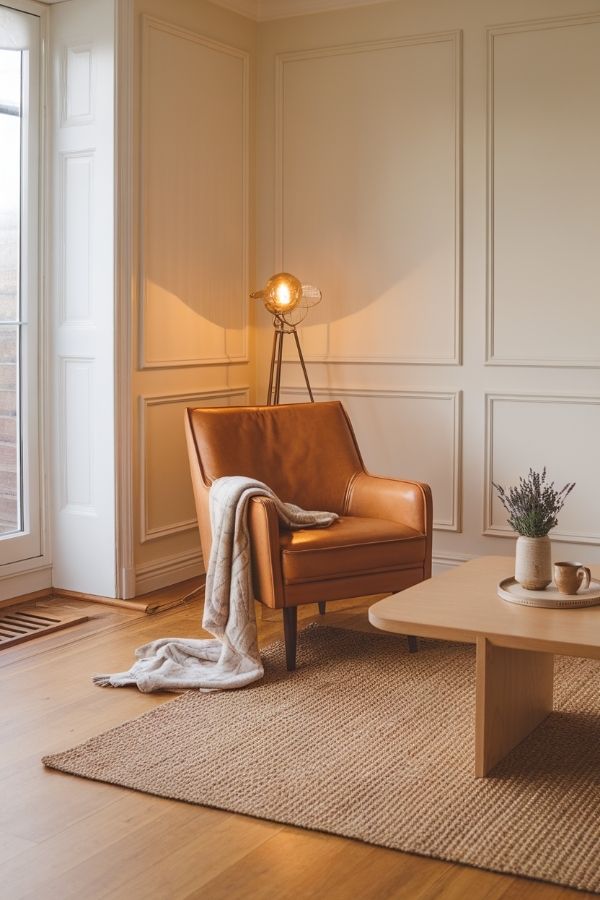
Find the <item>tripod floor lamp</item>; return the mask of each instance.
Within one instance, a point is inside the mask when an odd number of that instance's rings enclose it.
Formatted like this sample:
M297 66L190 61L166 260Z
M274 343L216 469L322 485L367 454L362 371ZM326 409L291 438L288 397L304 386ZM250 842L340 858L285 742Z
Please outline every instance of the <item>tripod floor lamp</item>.
M273 322L274 330L267 401L267 405L277 405L280 401L281 373L284 335L288 334L293 335L298 356L311 402L314 400L296 327L305 319L309 308L321 302L321 291L313 285L303 284L294 276L284 272L272 276L267 282L264 289L251 294L251 299L262 299L266 309L273 314Z

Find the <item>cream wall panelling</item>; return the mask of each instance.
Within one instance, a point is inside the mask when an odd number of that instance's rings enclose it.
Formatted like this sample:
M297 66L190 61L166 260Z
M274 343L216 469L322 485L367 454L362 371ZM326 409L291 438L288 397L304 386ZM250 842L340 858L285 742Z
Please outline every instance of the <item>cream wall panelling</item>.
M140 264L140 364L142 368L162 368L248 362L249 228L249 53L148 16L143 16L141 109Z
M600 366L600 256L597 249L600 243L600 168L600 139L598 59L600 55L600 14L512 24L488 30L488 141L487 362L494 365L559 366Z
M461 32L454 31L279 54L276 58L275 173L275 268L293 272L323 289L324 302L312 311L302 334L306 356L310 361L418 364L461 364L462 206L461 177Z
M600 482L598 478L598 435L600 431L600 396L498 393L486 394L486 436L484 502L484 534L514 538L514 533L506 522L506 513L497 498L491 482L501 483L504 487L517 483L519 476L526 476L530 467L540 471L546 465L549 477L559 488L569 481L576 481L576 486L558 517L559 527L550 533L552 540L584 544L600 544L599 516L600 502Z
M184 429L184 410L188 407L213 407L235 405L247 405L249 401L249 386L242 387L217 389L202 392L148 395L140 397L140 502L141 542L152 541L171 535L195 529L197 525L194 501L189 473L189 466Z
M347 409L357 436L357 440L368 469L375 474L423 481L431 484L434 500L434 530L461 532L461 473L462 391L408 390L393 390L313 387L313 394L318 398L341 400ZM293 398L306 396L305 388L282 388L282 394Z

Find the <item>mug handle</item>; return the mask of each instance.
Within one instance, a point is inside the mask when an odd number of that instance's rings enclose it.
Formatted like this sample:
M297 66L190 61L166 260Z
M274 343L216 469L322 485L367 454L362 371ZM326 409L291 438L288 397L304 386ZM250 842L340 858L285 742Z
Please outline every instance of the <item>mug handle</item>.
M579 587L583 587L585 591L589 588L591 579L591 573L588 567L581 566L577 570L577 576L582 578L581 579Z

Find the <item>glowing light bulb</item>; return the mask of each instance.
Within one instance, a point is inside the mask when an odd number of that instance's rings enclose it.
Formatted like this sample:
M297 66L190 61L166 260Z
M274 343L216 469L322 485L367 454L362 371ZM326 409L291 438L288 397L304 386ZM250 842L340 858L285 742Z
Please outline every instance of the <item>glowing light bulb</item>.
M266 308L271 312L277 315L289 312L299 304L302 297L302 285L296 277L288 273L283 272L275 275L270 278L267 283L263 294L263 298Z
M280 283L276 290L277 302L282 306L289 306L291 297L290 296L290 291L288 285L285 283Z

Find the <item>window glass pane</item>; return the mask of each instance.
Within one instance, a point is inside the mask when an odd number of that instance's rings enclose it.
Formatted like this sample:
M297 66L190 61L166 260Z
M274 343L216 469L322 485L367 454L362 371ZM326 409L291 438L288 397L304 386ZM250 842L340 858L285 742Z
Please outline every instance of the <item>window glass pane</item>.
M20 530L20 465L18 413L19 409L18 386L18 359L19 331L17 326L0 325L0 534L7 534Z
M22 53L18 50L0 49L0 323L19 319L20 297L21 202L22 190L21 167L22 151L22 118L21 114L22 70ZM0 324L0 534L9 534L21 530L20 489L19 358L19 326Z
M19 318L19 283L21 174L21 51L0 49L0 321Z

